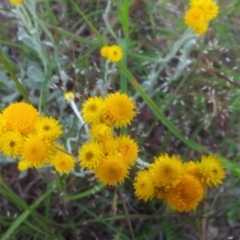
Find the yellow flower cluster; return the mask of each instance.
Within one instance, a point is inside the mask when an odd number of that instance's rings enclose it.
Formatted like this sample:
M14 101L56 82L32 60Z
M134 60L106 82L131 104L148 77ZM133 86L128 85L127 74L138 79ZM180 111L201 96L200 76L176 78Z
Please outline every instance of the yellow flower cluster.
M93 170L99 180L105 184L111 185L115 185L124 181L125 177L127 177L130 167L134 165L138 155L138 146L136 142L127 135L122 135L118 136L114 135L114 128L118 128L129 125L136 114L135 111L136 106L130 98L124 93L115 92L105 97L107 98L97 97L90 97L83 105L82 114L83 112L83 118L90 126L90 133L91 137L89 141L82 145L78 152L79 161L81 166L89 170Z
M134 180L135 197L146 201L155 197L159 199L163 199L171 209L181 212L188 212L195 209L203 198L206 186L212 187L216 187L223 182L222 181L225 176L225 172L220 159L213 155L202 156L201 161L195 162L191 161L183 163L181 159L175 155L171 156L164 154L156 158L155 159L154 163L150 164L147 170L143 170L138 172Z
M106 58L111 62L117 62L121 61L121 60L123 57L123 53L121 48L117 45L113 45L109 46L105 46L101 48L100 53L102 57Z
M194 31L194 32L198 34L202 34L206 32L208 28L209 24L209 22L217 17L219 10L219 8L216 2L212 0L190 0L190 8L185 14L185 22L187 26L191 27Z
M24 171L30 168L34 167L38 168L42 167L46 164L52 164L59 173L66 173L72 170L74 166L74 158L64 152L61 146L57 147L54 142L59 138L62 133L61 126L58 121L50 117L39 116L38 112L32 105L22 102L18 102L10 105L0 115L0 151L7 156L20 159L18 165L19 171Z

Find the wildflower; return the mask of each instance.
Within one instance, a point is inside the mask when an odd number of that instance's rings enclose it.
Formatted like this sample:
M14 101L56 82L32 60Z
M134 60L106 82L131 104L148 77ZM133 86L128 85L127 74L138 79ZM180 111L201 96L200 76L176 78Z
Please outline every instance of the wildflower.
M100 51L101 56L105 58L108 58L109 46L103 46Z
M151 173L153 181L155 187L165 187L166 189L170 187L174 187L180 180L184 171L183 166L181 161L178 157L174 155L170 157L169 158L168 154L163 154L156 158L154 163L149 166L149 172Z
M3 134L7 131L5 121L3 117L2 118L2 114L0 114L0 138L1 138Z
M24 137L18 132L9 132L9 131L7 132L1 136L0 141L0 148L3 153L7 156L15 157L20 156L23 143L24 139Z
M193 7L199 7L207 0L191 0L190 2L190 6Z
M194 29L202 28L203 25L206 25L206 18L203 11L198 7L191 7L186 13L184 19L185 17L185 21L186 25Z
M94 170L99 164L103 157L103 150L101 146L97 141L92 140L88 142L82 145L83 146L79 149L78 154L79 161L81 166L90 170Z
M129 137L131 136L120 136L116 138L117 148L119 153L120 152L122 154L124 163L130 166L134 165L136 158L137 160L138 152L138 146L136 142Z
M31 167L41 168L44 164L50 163L49 162L53 154L53 144L45 140L41 137L40 136L30 135L26 140L23 146L22 153L22 159L28 161Z
M127 175L128 174L128 170L127 166L123 163L122 158L120 154L114 153L116 154L111 154L105 157L99 165L95 170L97 178L102 182L107 185L116 185L117 183L121 183Z
M33 130L38 117L38 113L36 109L31 105L23 102L17 102L19 103L14 103L12 104L3 111L2 116L6 123L7 130L12 131L18 131L22 134L28 134L32 132Z
M200 180L202 179L202 175L200 171L199 164L199 162L189 161L190 162L186 162L183 164L184 170L185 172L195 177L196 179Z
M145 201L149 200L147 199L152 199L154 196L154 189L153 184L150 173L146 170L144 170L138 172L136 177L135 177L133 185L135 190L135 195L138 199L142 199Z
M66 92L64 95L64 99L67 101L74 100L75 96L73 92Z
M155 190L155 194L158 199L165 199L166 195L168 191L165 187L156 187Z
M61 124L60 126L59 121L56 120L51 117L39 117L36 123L36 128L35 126L36 132L36 134L43 137L45 139L49 140L54 141L59 138L62 133Z
M209 186L211 187L215 186L216 187L220 184L221 184L223 179L225 178L226 174L223 167L220 159L213 155L210 155L206 156L202 156L200 164L200 171L203 177L203 181Z
M29 162L24 160L20 160L18 163L17 167L19 171L22 171L20 172L28 170L30 167L30 166Z
M10 2L12 5L16 5L24 3L23 2L23 0L10 0Z
M114 62L119 62L123 57L123 53L121 48L117 45L111 45L113 46L109 46L107 52L107 57L109 61Z
M74 157L58 149L55 154L50 163L52 164L58 173L68 173L73 170L75 163ZM63 147L61 146L58 147L63 150Z
M195 33L200 35L205 33L208 29L209 25L208 22L204 22L198 26L194 27L193 28L193 29Z
M110 138L112 135L112 128L107 125L103 123L96 123L91 126L90 133L92 137L98 140L101 140Z
M105 100L105 112L104 121L108 124L110 124L118 128L120 127L127 126L132 120L135 115L136 115L135 110L136 107L132 100L125 93L115 92L116 93L109 94Z
M188 212L195 209L204 196L204 190L202 185L199 180L188 174L185 174L182 178L180 182L173 188L170 188L167 192L166 196L165 197L166 203L170 206L172 210L176 210L180 212Z
M116 138L110 137L111 138L106 138L101 140L103 151L105 155L112 154L110 153L117 152L117 143Z
M100 97L98 97L94 96L96 97L91 97L84 102L82 110L84 122L85 121L90 124L95 123L99 123L100 121L100 119L103 113L104 104L104 100Z
M214 1L210 0L205 0L200 6L200 7L203 12L205 16L208 21L215 19L217 16L219 11L219 7L218 6Z

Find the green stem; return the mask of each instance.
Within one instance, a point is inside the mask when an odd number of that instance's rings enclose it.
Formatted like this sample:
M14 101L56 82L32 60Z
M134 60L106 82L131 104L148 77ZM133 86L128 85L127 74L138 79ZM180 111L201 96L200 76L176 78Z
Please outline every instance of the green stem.
M20 83L17 78L13 71L4 57L0 52L0 60L5 68L8 72L12 78L16 85L18 89L24 98L27 103L31 104L31 102L29 98L28 97L28 96Z
M103 46L107 45L107 42L101 35L94 26L88 19L76 4L73 0L70 0L73 5L74 5L78 12L86 22L90 28L96 35L99 40Z
M167 119L167 118L164 114L159 108L145 92L130 72L126 67L125 65L120 62L118 65L120 69L125 75L133 86L149 107L158 119L175 135L183 142L188 146L193 149L199 152L206 152L206 151L205 147L190 140L185 137L175 126L171 121Z

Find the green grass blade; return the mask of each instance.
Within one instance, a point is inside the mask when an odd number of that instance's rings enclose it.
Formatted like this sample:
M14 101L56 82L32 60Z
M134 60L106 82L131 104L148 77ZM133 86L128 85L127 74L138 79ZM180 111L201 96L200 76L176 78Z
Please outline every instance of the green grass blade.
M78 12L81 16L86 22L87 24L90 28L95 34L103 46L107 45L107 42L101 35L93 25L88 19L85 15L76 4L73 0L70 0L71 2L75 7Z
M27 209L14 221L4 234L3 233L2 239L8 239L14 232L22 223L31 213L33 209L34 209L48 196L50 195L53 190L53 188L50 189L40 197Z
M15 193L2 181L0 179L0 191L3 195L5 197L11 201L14 205L20 209L25 211L29 209L29 205L28 205ZM52 234L46 223L46 221L43 221L42 216L37 213L33 208L31 211L31 215L39 226L40 227L43 229L46 234Z
M71 201L83 198L93 194L101 190L105 187L103 184L100 184L86 191L75 195L69 196L67 196L65 200L70 201Z
M31 102L28 97L28 96L22 86L18 80L16 76L12 70L8 63L2 54L0 52L0 60L5 68L8 72L12 78L16 85L19 90L24 98L26 102L30 104Z
M120 69L126 76L130 82L140 95L152 111L157 118L180 140L188 146L193 149L199 152L206 152L206 151L205 147L197 143L186 138L175 126L171 121L167 119L167 118L164 114L159 108L145 92L141 87L139 84L126 67L120 62L118 65Z

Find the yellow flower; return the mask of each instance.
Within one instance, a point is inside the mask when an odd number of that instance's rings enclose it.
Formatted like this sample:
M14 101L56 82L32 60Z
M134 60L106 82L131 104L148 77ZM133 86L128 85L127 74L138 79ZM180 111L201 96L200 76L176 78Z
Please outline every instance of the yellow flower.
M159 199L165 199L166 195L168 190L164 187L156 187L155 190L155 196Z
M147 199L152 199L154 196L154 189L153 184L150 173L146 170L144 170L138 172L134 180L133 187L134 185L135 193L134 191L135 196L139 199L143 199L145 201L149 200Z
M18 163L17 167L19 171L22 171L20 172L28 170L30 167L30 166L29 162L24 160L20 160Z
M64 99L67 101L74 100L75 96L73 92L66 92L64 95Z
M4 155L5 154L7 156L16 157L20 156L23 144L24 138L19 132L7 132L1 136L0 141L0 148Z
M214 1L210 0L205 0L201 5L200 7L202 10L205 16L208 21L215 19L217 16L219 11L219 7L218 6Z
M153 181L155 187L164 187L167 189L171 187L174 187L180 180L184 172L184 170L183 165L181 161L178 157L174 155L170 157L166 154L162 154L157 158L155 158L155 162L149 165L149 172L151 173Z
M190 6L193 7L199 7L207 0L191 0L190 2Z
M10 3L13 5L22 4L23 2L23 0L10 0Z
M5 121L1 113L0 116L0 139L2 136L7 130Z
M204 22L198 26L194 27L193 30L196 34L200 35L205 33L208 29L208 22Z
M135 115L136 115L135 110L136 107L131 98L130 98L124 93L116 92L111 94L110 94L106 97L105 102L105 115L103 121L110 125L112 125L118 128L125 126L127 126L132 120Z
M123 53L121 48L117 45L111 45L113 46L109 46L107 52L107 57L109 61L114 62L119 62L123 57Z
M180 182L173 188L170 188L167 192L165 197L166 203L170 206L172 210L176 210L180 212L188 212L195 209L204 196L204 189L202 185L199 180L188 174L185 174L182 178Z
M128 136L123 135L123 136L116 137L117 146L118 152L120 152L122 154L124 163L130 166L133 166L138 156L138 146L136 142Z
M80 164L80 166L81 166L90 170L94 170L100 163L104 155L103 150L101 144L96 141L92 140L82 145L78 152L78 156Z
M120 154L114 153L116 154L111 154L105 157L95 170L96 175L99 180L103 183L107 185L115 185L124 181L124 179L127 175L128 173L128 169L126 165L123 162L122 158Z
M12 131L18 131L22 134L28 134L30 133L34 130L34 126L36 122L38 117L38 113L36 109L31 105L23 102L18 102L20 103L14 103L12 104L4 110L2 116L6 123L7 130Z
M57 150L55 154L50 163L52 164L58 173L68 173L73 170L75 163L74 157L58 149ZM64 148L61 146L57 146L62 149Z
M194 30L197 34L196 30L203 29L205 29L207 22L206 18L204 14L204 13L201 8L197 7L191 7L186 13L184 19L185 17L185 21L186 25L194 29ZM198 32L202 32L204 31L200 31Z
M58 139L62 133L61 124L60 126L59 121L56 120L51 117L39 117L36 123L36 128L35 126L36 132L36 134L48 140L54 141Z
M55 154L54 153L53 149L55 149L52 143L49 142L45 140L41 137L40 136L30 135L26 140L23 146L22 153L22 160L24 160L28 161L31 167L34 167L39 168L50 162L51 157Z
M90 132L91 136L97 140L102 140L110 138L112 135L112 128L107 125L103 123L96 123L91 126Z
M100 51L101 56L105 58L108 58L109 46L103 46Z
M104 106L104 101L102 97L100 97L94 96L96 97L91 97L86 100L83 105L82 112L84 121L91 124L96 123L100 123L100 118L102 117Z
M220 159L213 155L210 155L206 156L202 156L200 164L200 171L203 177L202 179L204 183L211 187L215 186L216 187L220 184L221 184L226 175L225 171Z
M184 170L187 174L189 174L193 176L197 179L200 180L202 179L202 175L200 171L199 162L189 161L190 162L186 162L183 164Z
M107 155L117 151L117 143L116 138L110 137L111 138L102 139L102 141L101 141L104 154Z

